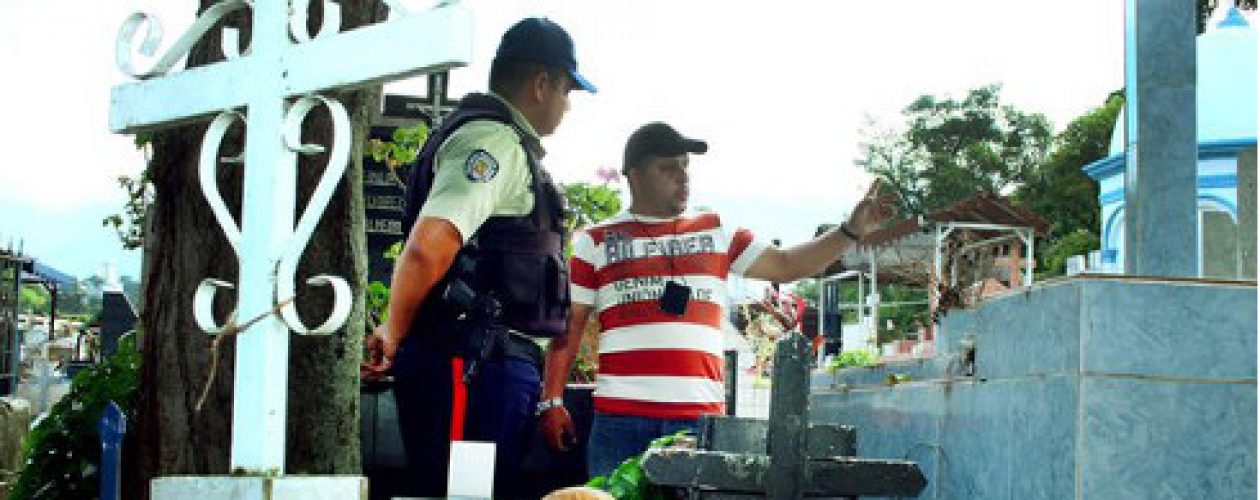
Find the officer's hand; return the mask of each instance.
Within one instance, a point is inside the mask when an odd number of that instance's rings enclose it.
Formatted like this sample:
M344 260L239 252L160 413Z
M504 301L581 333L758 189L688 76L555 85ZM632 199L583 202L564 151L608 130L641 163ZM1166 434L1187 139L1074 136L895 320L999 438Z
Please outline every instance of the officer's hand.
M576 432L569 412L562 405L547 410L539 417L546 443L552 448L559 451L568 451L571 446L576 444Z
M369 352L361 371L365 376L372 378L383 378L392 366L392 363L398 347L397 341L392 338L386 325L382 324L375 329L373 333L365 339Z
M882 180L876 179L872 184L863 198L854 209L847 223L848 227L859 235L863 236L881 228L884 222L894 214L894 205L895 195L885 195L880 193L882 186Z

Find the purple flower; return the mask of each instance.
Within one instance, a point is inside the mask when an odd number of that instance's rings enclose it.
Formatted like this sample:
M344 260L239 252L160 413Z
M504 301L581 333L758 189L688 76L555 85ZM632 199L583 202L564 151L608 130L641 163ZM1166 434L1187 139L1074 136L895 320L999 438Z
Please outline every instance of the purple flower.
M614 184L619 182L620 176L619 172L615 169L610 167L600 167L596 169L596 177L605 184Z

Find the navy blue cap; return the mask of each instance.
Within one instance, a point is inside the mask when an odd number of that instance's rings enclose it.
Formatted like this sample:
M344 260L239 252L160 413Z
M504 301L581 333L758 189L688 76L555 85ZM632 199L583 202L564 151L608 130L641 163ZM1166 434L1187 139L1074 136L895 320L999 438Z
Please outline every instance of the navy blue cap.
M513 61L537 63L567 71L579 89L594 93L596 87L578 73L573 40L564 29L557 24L545 18L526 18L513 25L502 37L495 59Z

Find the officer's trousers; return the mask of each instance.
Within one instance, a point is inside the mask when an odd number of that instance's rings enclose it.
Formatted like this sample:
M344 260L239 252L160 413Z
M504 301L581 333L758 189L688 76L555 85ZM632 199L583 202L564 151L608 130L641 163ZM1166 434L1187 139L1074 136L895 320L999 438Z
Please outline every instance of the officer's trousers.
M400 430L408 460L409 488L406 495L426 497L445 497L453 415L459 414L456 380L451 356L418 339L419 335L409 335L401 344L395 357L393 369ZM463 433L466 441L492 441L497 444L494 484L494 499L516 498L523 487L520 483L521 465L537 423L532 414L539 397L541 382L540 370L534 363L514 358L499 357L479 363L476 375L465 387L466 403Z

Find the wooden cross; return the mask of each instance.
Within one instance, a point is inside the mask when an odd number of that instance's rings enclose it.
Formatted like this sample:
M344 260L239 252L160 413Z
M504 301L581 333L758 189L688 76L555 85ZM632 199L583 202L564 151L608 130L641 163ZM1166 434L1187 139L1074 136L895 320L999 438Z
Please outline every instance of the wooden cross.
M298 319L293 304L282 304L294 296L293 280L298 260L349 161L350 122L340 103L315 93L365 86L466 65L471 57L471 14L454 2L444 2L423 13L408 14L388 0L393 16L389 21L341 33L339 6L324 0L324 25L313 37L307 30L308 0L223 0L203 12L193 26L146 72L133 68L134 38L141 27L147 28L138 53L152 57L160 40L160 27L148 14L134 13L123 25L116 48L120 69L142 80L113 88L110 125L112 132L131 133L214 117L202 145L200 179L210 205L238 257L240 282L235 317L244 320L266 315L265 319L240 332L237 341L230 470L267 476L284 474L284 461L289 332L328 333L342 326L351 309L350 288L341 277L323 275L312 278L308 284L333 286L337 299L328 320L316 328L308 328ZM323 151L322 146L299 143L301 121L312 108L326 105L335 123L329 165L295 227L297 155ZM230 216L215 184L219 144L229 126L239 119L246 124L243 203L240 227ZM227 14L242 9L251 10L253 31L250 48L241 51L235 30L224 29L226 61L165 75L190 47ZM232 288L230 283L208 278L198 290L193 313L199 326L213 334L225 328L215 323L209 307L217 288ZM278 307L280 318L268 313Z

